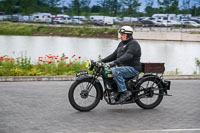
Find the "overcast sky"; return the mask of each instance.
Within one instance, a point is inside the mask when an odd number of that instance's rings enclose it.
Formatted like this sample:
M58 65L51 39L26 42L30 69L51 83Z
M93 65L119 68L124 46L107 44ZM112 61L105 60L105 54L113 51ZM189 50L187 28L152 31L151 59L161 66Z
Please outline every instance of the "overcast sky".
M146 5L145 0L139 0L140 4L141 2L141 7L139 9L141 12L144 11ZM198 4L200 1L200 0L190 0L190 6L192 7L194 5L198 5ZM90 6L96 5L98 3L96 1L98 0L91 0ZM66 5L70 3L71 3L72 0L63 0L65 4ZM157 0L154 0L154 4L153 7L157 7ZM179 0L179 6L182 5L182 1L184 0Z

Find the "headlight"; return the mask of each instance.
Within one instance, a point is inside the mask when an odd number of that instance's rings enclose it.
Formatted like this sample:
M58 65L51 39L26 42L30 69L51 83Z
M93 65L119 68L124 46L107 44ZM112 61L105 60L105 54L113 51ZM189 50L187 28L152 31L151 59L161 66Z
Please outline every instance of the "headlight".
M87 66L88 70L92 71L94 67L94 62L92 60L88 60L86 63L86 68Z
M90 65L90 61L89 60L85 63L87 64L84 66L88 68Z

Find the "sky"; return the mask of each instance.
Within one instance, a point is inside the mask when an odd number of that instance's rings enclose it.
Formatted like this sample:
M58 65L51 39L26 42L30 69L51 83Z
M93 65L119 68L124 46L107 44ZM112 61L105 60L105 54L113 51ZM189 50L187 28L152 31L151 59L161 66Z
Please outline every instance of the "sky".
M138 1L142 4L141 5L139 9L140 12L143 12L145 8L146 5L145 0L140 0ZM195 5L199 5L198 4L200 1L200 0L190 0L190 5L191 7ZM91 0L90 6L97 5L97 1L96 3L97 0ZM71 3L72 0L63 0L65 4L66 5L70 3ZM153 7L157 7L157 0L154 0L154 4ZM179 6L182 5L183 0L179 0Z

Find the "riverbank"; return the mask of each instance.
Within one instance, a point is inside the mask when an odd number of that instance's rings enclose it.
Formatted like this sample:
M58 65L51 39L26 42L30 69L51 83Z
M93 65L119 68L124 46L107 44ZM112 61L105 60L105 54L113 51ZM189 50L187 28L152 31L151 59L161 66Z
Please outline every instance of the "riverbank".
M0 22L0 35L14 35L35 36L60 36L73 37L94 38L100 38L117 39L119 35L117 34L118 30L117 28L102 27L98 28L90 27L83 27L85 26L80 27L72 26L73 27L68 27L64 26L58 27L50 25L32 24L13 23L11 22ZM200 42L200 32L187 32L161 31L135 31L134 34L134 38L138 40L149 40L168 41L189 41Z
M137 40L147 40L164 41L181 41L196 42L200 42L200 34L198 34L198 32L189 33L177 32L135 32L134 34L134 38Z
M98 38L104 38L117 39L117 29L103 28L95 28L81 27L83 28L77 27L58 27L48 26L37 24L26 24L18 23L4 22L0 22L0 35L15 35L34 36L58 36L75 37L79 37Z
M0 22L0 35L14 35L35 36L57 36L72 37L93 38L100 38L117 39L119 35L117 34L118 30L117 28L103 27L85 27L83 26L79 27L75 26L69 27L64 26L58 27L51 25L31 24L14 23L10 22ZM200 42L200 32L192 32L164 31L157 31L151 30L153 31L134 31L134 38L137 40L146 40L167 41L185 41L196 42Z
M73 81L77 78L73 75L70 75L66 76L0 76L0 82L19 82L36 81ZM167 80L200 80L200 75L164 75L164 79Z

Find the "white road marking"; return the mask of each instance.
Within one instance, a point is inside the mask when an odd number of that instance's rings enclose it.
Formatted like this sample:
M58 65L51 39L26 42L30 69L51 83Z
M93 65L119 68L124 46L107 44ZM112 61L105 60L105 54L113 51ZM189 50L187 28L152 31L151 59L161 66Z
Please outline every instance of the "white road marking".
M123 131L111 132L113 131L109 132L87 132L90 133L139 133L154 132L154 133L157 132L155 133L160 132L177 132L192 131L199 131L200 133L200 128L195 128L197 129L167 129L153 130L143 130L129 131Z

